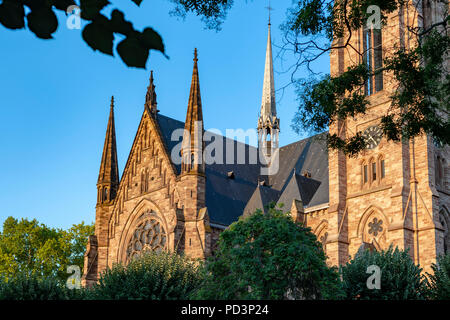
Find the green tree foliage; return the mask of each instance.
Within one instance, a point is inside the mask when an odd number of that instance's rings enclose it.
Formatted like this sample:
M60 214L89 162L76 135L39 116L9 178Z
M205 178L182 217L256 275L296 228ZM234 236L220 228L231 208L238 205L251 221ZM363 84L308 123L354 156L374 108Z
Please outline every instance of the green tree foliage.
M128 265L116 264L110 269L108 269L101 275L98 284L87 290L87 299L106 300L170 300L187 299L193 290L197 288L202 281L203 272L201 270L202 266L200 262L190 260L175 253L157 252L145 252L140 257L131 261Z
M360 57L361 64L350 67L340 75L320 77L314 74L310 79L305 80L292 78L297 87L299 109L293 120L293 127L298 132L306 131L321 132L326 130L330 124L365 114L369 103L364 89L367 80L381 72L391 75L397 86L391 96L391 107L382 115L381 126L386 138L393 141L412 138L425 133L430 135L440 144L450 144L450 125L449 121L450 103L450 76L447 62L450 52L450 43L448 5L448 0L435 0L436 5L446 6L442 17L436 16L439 20L430 27L404 29L413 47L408 48L383 46L384 62L382 67L376 69L369 67L365 61L366 51L354 46L352 42L355 35L371 21L374 12L369 6L374 6L380 9L380 25L385 25L388 15L411 2L403 0L363 0L359 1L341 0L298 0L289 12L287 20L283 26L285 33L285 50L292 50L298 59L294 73L303 65L308 67L321 56L333 50L342 49ZM366 147L366 142L359 131L344 137L334 133L328 136L328 147L341 150L350 155L356 155Z
M450 300L450 255L440 256L436 264L432 265L433 274L427 274L429 278L430 298L438 300Z
M81 223L73 226L67 230L51 228L43 224L39 224L37 220L29 220L25 219L19 220L9 216L4 222L2 231L0 234L0 275L7 280L17 277L20 275L25 276L32 275L38 278L50 277L51 276L63 280L67 279L68 275L66 272L69 265L78 265L82 271L83 265L83 258L87 242L88 236L94 233L94 226Z
M367 250L360 252L350 261L345 266L341 267L342 285L347 299L354 300L414 300L427 298L426 282L425 278L421 273L422 269L414 264L407 251L402 251L391 247L388 250L379 252L377 251L371 252ZM366 282L372 273L367 273L367 268L372 265L377 265L381 271L381 276L380 289L369 289Z
M112 56L115 37L123 38L115 47L119 55L128 67L144 68L149 55L149 50L155 50L165 54L165 47L161 36L153 28L147 27L140 31L134 29L133 24L125 19L125 13L115 8L108 17L102 12L104 8L111 4L109 0L51 0L47 1L39 0L0 0L0 24L9 29L22 29L26 27L40 39L53 39L52 35L56 32L59 23L56 13L60 12L67 13L69 7L75 5L80 9L79 16L87 23L83 29L82 34L83 40L93 49ZM203 17L208 26L218 28L233 0L169 0L176 5L174 13L182 16L187 12L192 12ZM143 0L132 0L139 7ZM60 21L63 25L66 21Z
M0 277L0 300L63 300L76 299L78 300L83 298L83 290L70 290L66 288L64 282L54 277L39 277L35 274L27 275L21 274L8 280L4 277Z
M272 203L266 215L259 210L252 215L234 223L220 235L219 245L215 256L206 263L207 277L201 289L196 292L194 297L201 299L326 299L340 297L340 292L338 273L334 268L329 268L326 263L326 257L320 244L310 229L295 223L290 216L276 209Z

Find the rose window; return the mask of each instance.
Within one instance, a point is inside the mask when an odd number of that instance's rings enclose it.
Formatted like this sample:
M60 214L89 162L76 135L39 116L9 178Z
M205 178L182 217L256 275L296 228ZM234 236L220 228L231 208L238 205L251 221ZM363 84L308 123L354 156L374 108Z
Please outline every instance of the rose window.
M127 247L126 256L127 254L127 260L131 260L146 250L153 251L160 251L166 249L167 238L167 234L164 228L158 220L154 219L149 219L140 223L136 228L131 238Z
M369 234L374 234L372 235L376 237L379 232L380 234L383 230L383 227L381 226L383 223L383 221L376 218L374 218L373 221L368 224L369 228Z

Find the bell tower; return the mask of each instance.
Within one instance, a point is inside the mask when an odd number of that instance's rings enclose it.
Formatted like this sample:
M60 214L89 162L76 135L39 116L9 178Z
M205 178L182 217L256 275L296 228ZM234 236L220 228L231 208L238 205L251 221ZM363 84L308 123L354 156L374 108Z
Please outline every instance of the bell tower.
M260 150L260 155L263 155L266 159L271 157L272 151L278 148L278 139L280 127L279 126L280 122L276 114L275 90L274 87L273 60L272 56L271 33L271 27L270 20L269 18L268 31L268 35L266 52L265 65L263 88L261 109L257 124L258 136L258 147Z
M392 53L394 48L399 47L410 51L416 44L410 31L436 22L434 14L427 14L427 10L438 12L439 7L415 7L411 4L406 4L388 16L386 24L380 27L366 26L354 33L350 41L352 49L338 47L347 38L335 39L335 46L330 55L330 72L332 77L338 76L350 67L360 63L366 64L373 74L365 83L364 92L369 105L365 114L332 123L329 128L330 134L337 134L341 139L346 139L360 132L366 141L366 149L354 157L346 156L342 151L330 150L328 154L329 168L329 193L327 254L331 263L335 265L346 263L349 256L354 256L360 248L370 247L379 250L386 250L391 244L400 249L409 249L409 253L414 262L424 267L426 272L439 255L444 253L444 236L446 231L440 220L450 200L448 186L436 183L435 159L437 154L448 154L448 147L436 148L431 137L423 135L397 142L387 140L383 135L381 127L381 117L392 110L391 96L398 85L393 81L393 76L386 71L377 72L383 65L384 58Z

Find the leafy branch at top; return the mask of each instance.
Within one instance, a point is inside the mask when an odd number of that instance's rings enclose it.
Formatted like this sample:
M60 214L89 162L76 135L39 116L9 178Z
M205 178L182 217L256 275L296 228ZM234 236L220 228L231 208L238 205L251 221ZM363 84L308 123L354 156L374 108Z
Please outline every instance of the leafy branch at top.
M93 49L112 56L115 36L119 35L125 37L117 45L116 49L119 55L128 67L145 68L150 50L155 50L165 54L165 48L162 37L152 28L147 27L140 31L136 30L131 22L126 20L123 12L117 9L112 10L110 17L105 16L101 11L111 3L107 0L0 0L0 24L9 29L22 29L26 27L40 39L51 39L58 27L57 10L70 14L71 6L78 6L80 18L88 23L82 31L82 36L85 42ZM193 12L203 17L210 23L215 22L217 26L225 16L226 11L231 5L233 1L221 0L169 0L177 4L177 12ZM142 0L132 0L137 6L141 4Z

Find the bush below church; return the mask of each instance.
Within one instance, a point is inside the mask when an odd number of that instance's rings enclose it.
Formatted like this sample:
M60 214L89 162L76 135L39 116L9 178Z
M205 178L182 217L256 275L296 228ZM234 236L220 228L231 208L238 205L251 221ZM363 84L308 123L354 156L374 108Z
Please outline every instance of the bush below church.
M199 286L202 280L202 263L195 261L191 261L183 256L172 253L160 252L146 252L138 258L133 260L126 266L120 264L116 264L101 275L99 282L89 289L86 290L86 299L103 300L178 300L187 299L193 290Z
M357 253L354 258L341 268L342 284L343 290L345 291L346 299L353 300L419 300L428 298L427 281L425 277L421 272L423 270L418 266L414 264L407 251L402 251L391 246L388 250L379 252L366 250ZM379 288L374 288L368 285L368 280L375 271L368 271L370 266L375 266L379 267L380 275Z
M215 256L206 263L207 277L201 288L192 297L200 299L332 299L341 297L339 277L336 269L328 267L326 263L326 257L320 244L310 229L294 222L288 214L284 214L271 205L267 213L257 212L234 223L220 235L219 246Z
M439 257L437 263L432 265L433 274L428 274L429 278L429 282L430 298L437 300L450 300L450 255L449 255Z
M0 278L0 300L64 300L83 299L83 290L69 290L63 282L55 277L41 277L34 274L20 274L13 278L8 278L4 277Z

